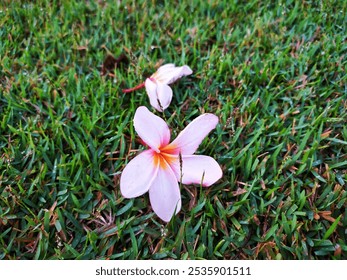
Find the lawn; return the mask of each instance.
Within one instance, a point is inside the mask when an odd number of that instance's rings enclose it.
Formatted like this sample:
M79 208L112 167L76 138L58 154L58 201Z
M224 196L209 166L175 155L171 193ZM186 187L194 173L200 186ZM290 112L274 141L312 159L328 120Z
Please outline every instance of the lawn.
M0 259L339 259L347 259L347 32L347 6L346 1L122 1L8 1L0 1ZM218 116L219 124L200 145L197 152L215 158L223 170L223 178L209 188L196 185L181 185L182 209L169 223L165 223L153 212L147 194L131 199L124 198L120 191L120 177L126 164L144 149L133 126L134 113L139 106L145 106L169 123L173 139L190 122L203 113L212 113ZM150 105L145 89L123 94L122 89L138 85L165 63L190 66L194 73L172 84L173 96L171 104L163 113L156 112Z

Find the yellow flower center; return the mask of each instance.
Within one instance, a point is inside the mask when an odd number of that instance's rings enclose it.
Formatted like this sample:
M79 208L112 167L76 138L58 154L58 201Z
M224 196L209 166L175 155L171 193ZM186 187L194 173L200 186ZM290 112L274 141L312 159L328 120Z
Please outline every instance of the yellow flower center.
M159 165L159 168L164 169L164 170L174 162L176 158L175 156L169 153L164 152L160 151L161 152L155 152L154 150L153 154L154 158L154 165Z

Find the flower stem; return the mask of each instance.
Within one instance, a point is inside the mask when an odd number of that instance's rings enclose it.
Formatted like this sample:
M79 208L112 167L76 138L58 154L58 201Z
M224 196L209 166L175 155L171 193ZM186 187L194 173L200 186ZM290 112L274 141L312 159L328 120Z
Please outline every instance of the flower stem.
M132 88L127 89L123 89L122 92L125 93L129 93L142 88L145 87L145 83L144 82Z

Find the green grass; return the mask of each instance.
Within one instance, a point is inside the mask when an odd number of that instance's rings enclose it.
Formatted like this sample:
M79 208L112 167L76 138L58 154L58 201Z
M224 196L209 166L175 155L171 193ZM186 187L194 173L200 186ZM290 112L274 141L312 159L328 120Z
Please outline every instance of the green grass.
M221 1L176 1L135 1L46 1L35 3L19 1L0 1L0 259L293 259L347 259L347 105L346 38L347 7L345 1ZM207 189L196 186L183 186L181 192L183 201L182 210L169 224L162 223L151 210L147 195L129 200L121 197L118 180L124 167L143 147L137 142L132 122L136 107L143 105L149 107L149 101L144 90L122 95L121 89L139 84L162 64L160 63L188 64L194 72L173 85L174 99L165 114L174 136L199 114L206 112L215 113L220 119L219 125L199 147L198 153L214 156L222 167L224 176L218 183ZM103 62L109 52L116 57L124 53L130 63L120 63L113 74L100 75Z

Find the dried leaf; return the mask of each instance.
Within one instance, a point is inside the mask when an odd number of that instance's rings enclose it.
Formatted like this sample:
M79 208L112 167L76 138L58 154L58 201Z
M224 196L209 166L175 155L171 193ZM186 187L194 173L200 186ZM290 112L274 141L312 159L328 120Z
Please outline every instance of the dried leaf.
M130 62L125 54L121 54L118 58L114 58L114 56L110 54L108 54L105 59L103 63L101 71L101 75L103 76L109 73L113 75L116 67L121 64L127 64Z
M236 196L241 195L247 192L247 190L241 188L237 188L237 190L232 192L233 196Z
M335 258L336 256L340 256L342 252L342 249L340 245L338 244L336 244L334 254Z

